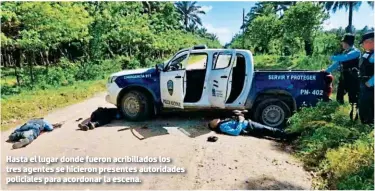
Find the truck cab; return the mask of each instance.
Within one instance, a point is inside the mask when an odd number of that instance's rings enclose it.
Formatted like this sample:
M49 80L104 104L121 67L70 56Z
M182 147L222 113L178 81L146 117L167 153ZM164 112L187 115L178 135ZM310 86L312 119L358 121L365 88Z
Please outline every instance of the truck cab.
M253 71L252 58L251 52L246 50L207 49L191 49L177 53L164 67L160 72L160 78L161 100L164 108L179 108L183 109L194 108L199 108L203 109L207 108L236 109L244 109L246 99L251 87L244 84L251 84L252 78L247 77L252 75Z
M286 120L301 105L315 105L319 99L327 100L332 90L331 83L333 79L331 75L323 72L309 71L254 71L253 55L249 50L231 49L209 49L205 46L195 46L191 48L180 50L169 60L152 68L122 71L111 75L108 80L107 87L108 93L106 100L121 109L127 119L136 121L143 120L163 110L174 109L187 110L191 109L198 110L222 109L226 110L241 109L250 109L250 117L259 122L274 127L283 127Z

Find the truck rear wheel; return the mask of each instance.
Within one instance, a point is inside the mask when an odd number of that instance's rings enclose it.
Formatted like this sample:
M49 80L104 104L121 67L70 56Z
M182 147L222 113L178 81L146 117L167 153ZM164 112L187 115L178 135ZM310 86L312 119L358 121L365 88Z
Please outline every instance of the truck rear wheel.
M121 109L126 119L133 121L140 121L148 119L150 117L151 109L149 108L152 108L150 102L150 101L147 96L143 93L138 91L133 90L125 94L121 100Z
M281 129L284 128L287 120L291 115L291 110L289 106L283 101L280 100L276 98L271 98L260 101L257 105L254 114L254 120L268 126Z

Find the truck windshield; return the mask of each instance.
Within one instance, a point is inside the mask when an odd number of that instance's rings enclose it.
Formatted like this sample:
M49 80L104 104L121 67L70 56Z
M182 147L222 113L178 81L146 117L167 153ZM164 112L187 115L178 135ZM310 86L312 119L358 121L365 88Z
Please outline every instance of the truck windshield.
M170 59L164 62L164 70L170 69L168 68L172 65L176 65L185 59L187 55L188 50L180 52L175 55Z

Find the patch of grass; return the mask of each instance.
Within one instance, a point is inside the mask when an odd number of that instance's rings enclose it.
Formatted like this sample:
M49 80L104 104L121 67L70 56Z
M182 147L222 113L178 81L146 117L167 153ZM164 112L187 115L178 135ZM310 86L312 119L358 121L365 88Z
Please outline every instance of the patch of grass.
M11 86L16 85L17 82L16 77L12 76L3 76L2 75L0 84L1 86L6 85Z
M320 55L316 55L309 57L310 56L301 55L289 56L267 55L256 55L258 56L254 56L254 65L255 69L260 70L319 70L327 68L327 67L330 63L328 59L328 56Z
M21 122L34 117L39 117L43 116L53 109L59 108L82 101L92 96L97 93L105 91L105 80L100 80L98 81L94 81L78 82L73 85L69 86L60 87L55 89L51 89L30 91L26 91L21 93L1 100L1 117L2 121L1 128L2 131L6 130Z
M373 188L373 183L374 171L367 170L374 164L374 136L373 127L361 124L359 121L354 122L349 119L349 114L350 106L347 104L341 105L334 101L327 103L321 102L315 107L311 107L303 108L289 119L290 124L286 131L301 133L301 136L293 143L296 149L296 155L303 161L306 168L316 171L319 176L314 179L315 189L364 189Z

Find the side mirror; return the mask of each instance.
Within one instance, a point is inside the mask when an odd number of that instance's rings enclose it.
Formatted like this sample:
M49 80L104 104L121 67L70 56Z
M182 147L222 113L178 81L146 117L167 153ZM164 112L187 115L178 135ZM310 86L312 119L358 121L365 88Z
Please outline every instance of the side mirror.
M165 70L164 69L163 65L164 66L163 64L156 64L155 67L158 72Z

